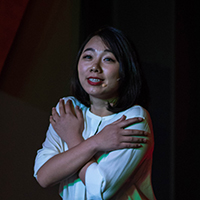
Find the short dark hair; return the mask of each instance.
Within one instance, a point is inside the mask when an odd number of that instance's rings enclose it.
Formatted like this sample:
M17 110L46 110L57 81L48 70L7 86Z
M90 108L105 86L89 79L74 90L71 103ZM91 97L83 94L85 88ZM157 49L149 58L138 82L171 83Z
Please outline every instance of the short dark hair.
M76 64L75 73L72 80L71 87L72 91L72 95L76 98L83 104L88 107L90 107L90 101L89 96L82 87L79 80L78 76L78 72L77 68L79 59L84 48L88 41L94 36L99 36L108 48L110 48L115 56L120 65L119 70L119 75L120 79L119 81L118 98L116 103L112 107L108 102L108 110L114 113L118 113L119 112L127 109L131 107L136 104L140 104L139 99L141 92L142 82L139 64L135 51L132 44L124 34L119 30L115 28L111 27L104 27L95 32L88 36L82 45L78 53L76 60Z

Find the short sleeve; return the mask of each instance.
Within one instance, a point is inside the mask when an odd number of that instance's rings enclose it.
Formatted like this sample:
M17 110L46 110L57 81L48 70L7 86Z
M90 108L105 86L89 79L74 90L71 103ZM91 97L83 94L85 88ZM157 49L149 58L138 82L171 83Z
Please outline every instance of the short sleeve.
M138 115L144 119L141 123L138 123L128 127L130 129L135 129L147 131L151 133L148 137L148 144L142 144L142 147L137 149L125 149L112 151L106 154L103 154L98 164L93 164L89 166L86 172L86 176L85 181L86 179L87 197L89 199L93 199L94 197L97 199L108 199L113 196L132 174L134 174L140 165L145 163L145 160L148 160L147 165L147 170L151 167L148 165L152 162L148 162L152 159L153 139L152 134L154 133L151 129L151 122L148 113L144 109L140 110ZM126 113L128 117L131 117L129 113Z
M61 139L58 135L53 128L51 124L50 124L46 133L46 137L45 140L42 145L42 148L37 151L37 154L35 159L34 170L34 177L38 178L37 177L37 173L40 168L51 158L56 155L62 152L62 149L63 143ZM59 114L59 103L57 103L56 108L56 109ZM69 98L65 98L65 102L67 99Z
M37 155L35 159L34 172L34 177L38 178L37 177L37 173L38 171L41 167L43 165L51 158L56 155L62 152L63 148L63 143L61 139L54 130L51 124L50 124L46 134L46 138L42 145L42 148L37 151Z
M37 154L35 159L34 172L34 177L38 178L37 177L37 173L38 171L41 167L43 165L51 158L56 155L63 152L64 151L68 150L67 144L63 141L55 131L50 123L46 134L46 138L42 145L42 147L41 149L37 151ZM77 100L74 97L70 96L68 97L63 97L63 99L65 102L66 103L68 99L72 100L74 107L77 105L82 109L85 109L84 105L83 105ZM59 102L58 104L57 102L56 109L59 115Z

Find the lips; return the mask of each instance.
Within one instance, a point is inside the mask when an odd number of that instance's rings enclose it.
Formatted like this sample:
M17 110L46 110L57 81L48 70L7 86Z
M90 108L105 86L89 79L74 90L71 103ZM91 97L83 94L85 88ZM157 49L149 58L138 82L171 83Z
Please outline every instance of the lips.
M103 79L101 79L98 77L91 77L87 78L87 80L90 85L97 86L102 84L103 83Z

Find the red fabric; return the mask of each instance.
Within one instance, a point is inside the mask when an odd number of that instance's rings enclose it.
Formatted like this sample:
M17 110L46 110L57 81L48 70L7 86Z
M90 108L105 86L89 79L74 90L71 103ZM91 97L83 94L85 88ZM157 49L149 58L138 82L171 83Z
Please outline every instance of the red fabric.
M8 54L13 41L19 26L24 13L29 0L0 0L0 73L2 69L5 61Z

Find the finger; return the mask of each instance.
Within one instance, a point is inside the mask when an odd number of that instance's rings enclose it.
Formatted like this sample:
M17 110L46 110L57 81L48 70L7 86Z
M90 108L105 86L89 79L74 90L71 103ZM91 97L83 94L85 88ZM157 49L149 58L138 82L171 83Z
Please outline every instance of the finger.
M64 100L62 99L60 99L59 104L59 108L60 116L62 116L66 114L65 109Z
M121 149L127 148L131 148L135 149L143 147L141 146L143 145L136 143L122 143L121 145Z
M54 121L57 121L58 120L60 116L59 116L58 112L57 112L55 107L53 107L52 110L52 117Z
M52 125L53 126L54 126L56 122L55 121L53 118L53 116L50 116L49 120Z
M136 123L142 122L144 119L140 117L136 117L134 118L130 118L126 120L120 122L120 124L119 124L121 128L125 128Z
M129 136L125 136L123 137L122 138L122 142L125 143L147 143L147 139L145 138L140 138Z
M120 133L125 136L125 135L129 136L127 135L132 136L147 136L150 134L148 132L140 130L130 129L125 129Z
M125 120L126 118L126 116L124 114L122 117L112 123L112 124L116 124Z
M76 114L74 106L71 100L69 101L70 105L70 109L72 113L76 116Z
M83 118L83 114L82 111L79 106L77 106L75 107L76 113L77 118L82 119Z
M73 104L71 100L68 100L65 105L65 112L69 114L71 114L72 113L75 117L76 115L75 110Z

